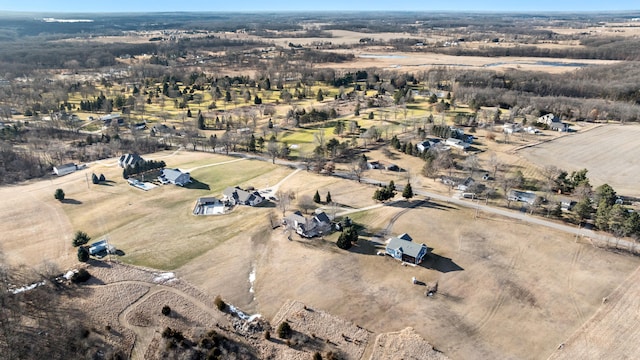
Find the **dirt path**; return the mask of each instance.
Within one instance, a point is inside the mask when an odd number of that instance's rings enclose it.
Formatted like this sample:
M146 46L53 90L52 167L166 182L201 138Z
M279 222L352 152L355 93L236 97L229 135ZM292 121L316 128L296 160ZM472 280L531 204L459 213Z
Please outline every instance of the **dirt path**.
M192 168L184 170L186 172L190 173L196 170L209 167L218 166L227 164L242 161L247 159L245 158L241 158L239 159L238 159L227 161L199 166Z

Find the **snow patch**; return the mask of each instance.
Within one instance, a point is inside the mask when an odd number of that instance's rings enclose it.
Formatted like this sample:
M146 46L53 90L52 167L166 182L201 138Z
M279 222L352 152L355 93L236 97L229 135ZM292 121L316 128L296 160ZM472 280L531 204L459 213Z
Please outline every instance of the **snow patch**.
M156 283L163 283L168 282L175 279L175 273L171 272L169 272L165 273L153 274L156 276L155 277L153 281Z
M17 294L35 289L37 287L42 286L46 284L45 280L38 282L18 288L14 289L11 289L10 292L14 294Z
M245 313L238 309L234 306L230 304L227 304L230 312L237 315L239 318L245 321L250 322L256 319L261 317L261 315L260 314L250 315L245 314Z
M72 279L73 275L77 273L78 271L76 269L72 269L65 273L62 277L65 279L70 281Z
M254 285L256 278L256 269L255 264L252 268L252 270L249 275L250 289L249 288L250 293L254 293Z

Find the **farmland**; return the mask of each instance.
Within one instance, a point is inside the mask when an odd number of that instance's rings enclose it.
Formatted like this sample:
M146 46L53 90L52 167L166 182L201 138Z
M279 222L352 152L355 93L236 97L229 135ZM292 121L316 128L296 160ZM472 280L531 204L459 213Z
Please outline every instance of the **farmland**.
M623 194L633 197L640 197L636 179L640 176L640 167L637 162L637 158L630 156L637 147L637 140L640 135L640 127L633 125L616 125L612 124L595 128L580 134L573 134L518 151L518 153L529 161L542 167L546 165L553 165L570 171L574 171L584 168L589 169L589 176L595 186L607 183Z

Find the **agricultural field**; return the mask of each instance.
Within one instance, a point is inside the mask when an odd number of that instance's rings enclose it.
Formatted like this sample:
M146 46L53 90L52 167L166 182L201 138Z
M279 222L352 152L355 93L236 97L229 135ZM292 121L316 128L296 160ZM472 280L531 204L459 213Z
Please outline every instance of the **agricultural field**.
M605 183L611 185L620 195L632 197L640 197L640 190L637 185L637 180L640 175L640 168L637 157L631 155L637 148L637 140L640 135L640 126L629 124L625 125L607 124L582 132L572 133L549 142L544 142L538 145L522 149L518 153L528 161L542 167L546 165L553 165L570 172L585 168L589 170L588 175L592 185L596 187Z

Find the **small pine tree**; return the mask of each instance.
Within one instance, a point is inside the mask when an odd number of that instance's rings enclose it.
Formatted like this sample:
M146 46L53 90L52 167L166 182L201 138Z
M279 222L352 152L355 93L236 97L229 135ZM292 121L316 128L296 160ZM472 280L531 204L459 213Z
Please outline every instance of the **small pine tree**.
M322 360L322 357L320 353L319 352L315 352L312 357L312 360Z
M99 183L99 179L98 176L94 173L92 173L92 182L93 184L97 184Z
M292 330L290 326L287 321L283 321L278 327L277 332L278 336L282 339L286 339L290 338L292 334Z
M221 311L225 311L227 304L223 301L219 295L214 299L214 304L216 305L217 309Z
M336 243L336 244L339 248L344 250L348 250L352 245L349 233L349 229L351 229L351 227L346 230L348 231L343 231L340 235Z
M374 113L372 112L370 112L368 116L368 119L374 119Z
M269 330L266 330L264 334L264 338L265 340L269 340L271 339L271 335Z
M63 190L59 188L55 190L54 197L56 200L63 201L65 198L65 194Z
M330 192L328 190L326 197L326 203L329 204L333 201L332 200Z
M106 180L105 176L102 174L100 174L99 178L99 182L105 182Z
M171 313L171 309L168 305L164 305L161 310L161 313L165 316L169 316Z
M407 200L411 199L414 195L413 191L412 190L411 184L408 182L404 189L402 193L402 196Z
M321 199L318 191L316 191L315 195L314 193L313 201L316 203L320 203L321 201Z
M72 241L72 246L77 247L83 245L84 245L89 242L90 238L85 232L81 231L77 231Z
M89 252L86 246L79 246L78 249L77 256L79 261L82 262L87 262L89 259Z

